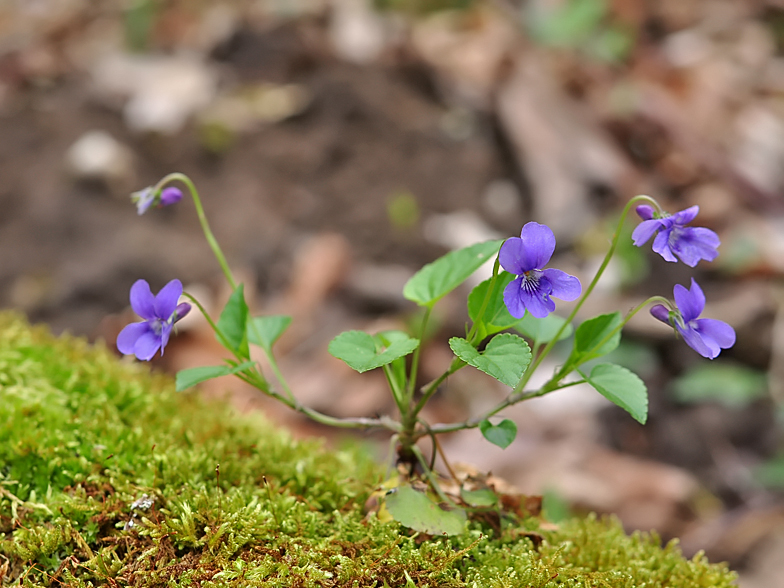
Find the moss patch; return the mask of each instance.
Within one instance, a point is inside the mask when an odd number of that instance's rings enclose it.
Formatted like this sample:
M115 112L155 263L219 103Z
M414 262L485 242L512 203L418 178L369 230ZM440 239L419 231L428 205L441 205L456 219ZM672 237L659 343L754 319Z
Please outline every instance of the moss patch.
M191 395L176 395L171 378L150 374L146 366L117 360L108 350L71 337L54 338L42 327L31 328L17 314L0 314L0 574L4 585L126 586L433 587L666 587L730 587L735 576L723 566L709 564L701 555L686 561L674 542L661 549L658 537L646 534L625 535L617 521L591 518L564 523L557 531L542 531L545 540L537 547L513 528L499 535L475 525L462 536L421 540L396 524L364 517L362 506L384 473L359 451L327 452L318 441L295 441L257 416L239 416L223 404L206 403ZM524 521L527 530L537 530L537 520Z

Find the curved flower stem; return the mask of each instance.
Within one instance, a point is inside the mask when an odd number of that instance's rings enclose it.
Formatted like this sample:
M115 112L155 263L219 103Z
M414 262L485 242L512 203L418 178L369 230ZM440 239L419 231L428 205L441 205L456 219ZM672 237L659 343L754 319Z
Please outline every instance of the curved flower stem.
M293 393L279 368L276 360L271 350L265 348L264 351L271 368L276 378L283 389L284 392L295 406L299 406L299 403L294 396Z
M158 182L154 189L156 192L163 188L167 183L174 181L178 181L184 184L188 189L192 197L201 226L206 239L222 269L225 276L232 290L236 290L236 283L227 262L217 241L211 231L197 191L191 179L186 175L180 172L175 172L167 175Z
M672 309L672 305L671 301L664 297L656 295L645 300L629 311L619 325L611 331L592 348L586 352L588 354L593 353L595 349L599 349L604 345L611 340L614 335L623 329L628 322L641 310L649 304L659 303Z
M182 295L192 302L199 310L215 333L222 345L234 355L238 362L242 362L245 358L240 357L236 352L232 351L231 347L223 334L209 315L206 310L196 298L184 291ZM274 395L278 394L271 390L266 380L258 369L254 367L253 373L257 382L252 384L253 385L268 395Z
M209 226L200 198L193 182L188 176L180 172L175 172L167 175L159 181L154 190L159 191L169 182L178 181L184 184L190 192L204 235L226 278L232 291L236 290L237 286L229 266L221 249ZM281 380L282 376L277 368L274 358L268 355L272 368L292 402L296 403L292 394L285 381ZM261 389L269 391L269 386L263 374L259 369L258 376L262 383ZM222 343L227 349L231 349L224 337L219 335ZM213 330L218 331L214 324L210 321ZM256 326L251 322L252 328L258 333ZM202 308L203 315L207 316Z
M481 321L495 287L500 266L500 249L499 251L499 255L497 255L494 263L492 275L484 299L477 317ZM479 322L474 321L471 329L467 335L466 340L473 345L473 339L477 332Z
M590 295L606 269L616 249L621 232L628 213L633 205L640 202L647 202L653 205L657 211L661 211L660 205L652 198L646 195L639 195L630 199L623 210L612 238L610 247L595 276L569 315L555 335L532 364L528 368L513 391L513 395L521 392L537 368L552 349L567 325L571 323L584 303Z

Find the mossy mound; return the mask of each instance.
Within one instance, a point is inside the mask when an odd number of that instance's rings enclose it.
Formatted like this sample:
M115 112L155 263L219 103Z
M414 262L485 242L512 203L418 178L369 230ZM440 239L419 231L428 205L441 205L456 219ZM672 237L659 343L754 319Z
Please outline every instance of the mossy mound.
M70 337L53 338L44 327L30 328L20 316L0 313L0 574L3 584L26 585L360 587L474 587L730 587L735 575L723 566L709 564L701 555L686 561L674 543L661 548L657 537L645 534L625 535L616 521L591 518L564 523L557 531L540 532L545 538L537 547L523 534L510 531L500 537L474 526L462 536L421 540L395 523L382 523L363 514L363 504L383 473L359 451L328 452L315 441L295 441L257 416L239 416L222 404L207 404L190 395L176 395L171 379L150 374L146 366L119 361L107 350Z

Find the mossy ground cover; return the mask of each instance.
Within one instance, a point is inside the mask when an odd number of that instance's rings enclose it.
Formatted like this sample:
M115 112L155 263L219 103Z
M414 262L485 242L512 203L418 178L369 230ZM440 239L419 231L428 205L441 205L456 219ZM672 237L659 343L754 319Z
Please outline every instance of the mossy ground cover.
M18 315L0 313L0 574L3 584L34 586L134 586L425 587L619 587L731 587L734 574L699 557L686 561L674 543L661 548L657 536L643 534L625 535L617 521L591 518L563 523L556 531L540 531L544 539L536 545L519 529L538 530L539 520L531 518L500 533L474 523L460 536L425 538L364 513L364 503L385 472L359 451L326 451L317 440L296 441L258 416L238 416L227 405L204 403L194 395L176 395L171 378L150 374L146 366L119 361L111 352L71 337L53 338L44 327L31 328Z

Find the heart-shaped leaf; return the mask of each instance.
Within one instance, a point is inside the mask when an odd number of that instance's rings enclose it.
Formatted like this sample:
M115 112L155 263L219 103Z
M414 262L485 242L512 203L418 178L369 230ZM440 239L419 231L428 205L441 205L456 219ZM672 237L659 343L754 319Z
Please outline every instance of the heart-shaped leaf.
M647 389L644 383L636 374L621 366L613 364L599 364L594 366L589 377L585 378L588 383L609 400L630 413L632 417L640 423L645 424L648 412L648 400Z
M432 306L441 298L451 291L456 288L484 263L498 253L503 240L496 240L476 244L462 249L450 252L437 260L425 266L409 279L404 288L403 293L404 297L422 306Z
M493 290L480 317L480 313L492 279L485 280L473 289L468 298L468 314L472 321L479 324L479 340L484 339L487 335L491 335L511 327L518 323L520 319L514 318L508 311L503 299L503 292L506 286L516 277L512 274L502 271L497 277Z
M515 423L508 419L504 419L497 425L493 425L489 420L485 419L479 423L479 429L486 440L504 449L510 445L515 439L517 432L517 427Z
M532 357L530 347L523 339L513 334L503 333L492 338L482 353L478 352L469 342L464 339L455 337L449 340L449 345L453 351L460 359L500 381L510 387L516 386L530 362Z
M272 347L277 340L289 326L292 320L290 316L280 315L271 315L252 318L249 322L247 331L248 341L252 344L257 345L270 352Z
M349 331L342 333L330 342L328 349L329 353L341 360L360 373L374 369L388 364L399 358L403 357L414 351L419 346L419 340L411 337L399 338L392 342L386 349L382 349L382 345L370 335L361 331Z
M239 284L236 288L227 302L221 314L217 323L218 330L225 340L218 339L222 344L226 345L229 349L242 357L249 358L249 353L246 332L247 319L249 311L244 298L243 284Z
M539 345L548 343L555 337L562 325L566 322L564 318L554 314L550 314L543 318L538 318L534 317L529 313L525 313L524 317L513 327L519 332L533 341L534 345ZM563 329L558 338L559 341L569 337L574 331L573 325L569 324Z
M248 361L233 367L225 365L223 366L209 366L199 367L181 370L176 374L176 391L180 392L198 384L213 378L238 373L243 371L254 365L254 361Z
M463 532L467 518L465 512L461 509L445 510L441 508L423 493L419 492L408 486L401 486L389 491L385 498L386 506L392 517L403 525L417 531L433 535L456 535Z

